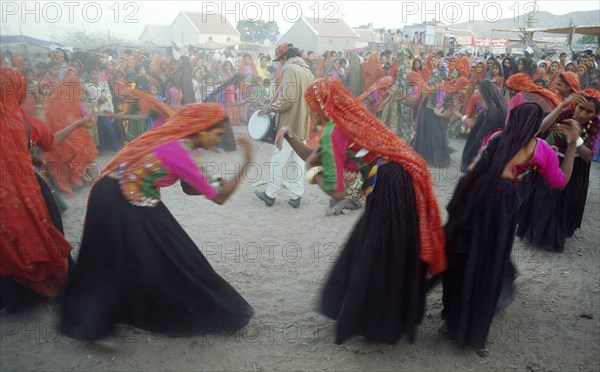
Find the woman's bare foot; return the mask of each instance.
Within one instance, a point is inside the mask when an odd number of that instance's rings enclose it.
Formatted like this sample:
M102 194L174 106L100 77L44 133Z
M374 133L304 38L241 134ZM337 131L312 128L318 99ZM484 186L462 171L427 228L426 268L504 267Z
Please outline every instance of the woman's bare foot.
M118 350L118 346L116 342L112 339L107 337L89 342L93 345L104 351L114 352Z
M480 357L485 358L488 356L489 352L489 350L484 348L485 349L475 349L475 351Z
M359 354L368 354L376 352L382 352L389 349L393 348L393 345L388 343L382 342L377 342L363 339L358 341L344 346L345 349L353 352Z

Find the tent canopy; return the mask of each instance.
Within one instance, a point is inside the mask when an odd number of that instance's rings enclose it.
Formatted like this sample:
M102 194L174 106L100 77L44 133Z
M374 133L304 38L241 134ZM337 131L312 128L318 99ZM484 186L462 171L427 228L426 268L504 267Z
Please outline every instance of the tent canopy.
M600 35L600 25L588 25L584 26L576 26L557 28L550 29L540 30L540 32L548 33L561 34L569 34L594 35Z

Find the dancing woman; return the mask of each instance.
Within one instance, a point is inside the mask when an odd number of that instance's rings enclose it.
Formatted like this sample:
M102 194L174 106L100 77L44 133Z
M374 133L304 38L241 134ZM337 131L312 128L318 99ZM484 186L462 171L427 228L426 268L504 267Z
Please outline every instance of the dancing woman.
M98 152L92 136L87 129L80 127L73 132L65 141L54 146L53 150L47 153L48 169L60 189L67 193L68 198L73 196L73 185L82 186L84 180L89 181L93 175L89 173L94 169L92 162L96 159ZM80 99L83 88L77 77L66 78L60 85L60 90L55 99L49 100L45 113L46 121L53 132L58 132L84 116Z
M536 138L544 113L538 104L525 103L512 110L506 129L502 133L492 135L478 160L469 169L469 173L462 177L447 208L449 217L446 227L446 252L448 259L448 268L443 274L443 317L445 323L440 330L454 338L460 345L471 345L481 353L485 347L487 337L495 312L510 303L513 290L514 268L510 259L517 219L517 184L524 174L535 167L550 188L561 188L567 183L571 175L576 149L575 143L579 129L574 125L562 125L559 131L567 137L568 148L565 160L559 169L557 155L545 141Z
M222 108L216 103L186 105L173 117L159 128L147 132L126 146L105 168L101 177L91 190L78 260L65 293L61 332L70 337L86 340L96 340L107 336L115 324L122 322L151 331L173 336L205 334L236 330L246 325L253 314L253 309L236 290L217 274L195 244L160 200L160 189L181 180L185 181L184 192L192 194L200 194L220 205L230 197L240 181L252 156L252 151L248 140L241 141L245 154L245 162L234 178L215 187L216 180L210 180L198 167L191 154L194 149L208 149L217 144L229 124Z
M578 139L576 157L573 166L573 176L565 188L559 191L548 188L541 180L538 174L532 174L531 186L521 196L521 201L519 209L519 225L516 235L536 246L550 251L563 252L566 238L572 236L581 225L587 197L589 181L591 162L598 149L598 138L600 138L600 120L598 116L600 112L600 92L593 90L587 90L582 94L572 94L544 119L541 130L542 134L549 128L549 133L545 135L548 143L557 147L563 164L568 150L568 140L562 133L563 123L577 125L582 128L582 136ZM574 109L568 107L573 103L577 104Z
M430 166L439 167L444 167L448 165L450 161L450 150L448 146L447 133L448 123L452 121L452 118L459 118L463 115L455 109L455 102L461 94L465 94L469 88L469 82L465 77L461 77L446 82L439 86L439 89L428 95L420 107L417 119L416 130L412 145L416 152L420 154L427 162ZM432 87L438 86L435 82L430 79L428 85ZM431 75L433 77L439 73L434 71Z
M34 173L30 148L33 140L40 137L34 134L35 130L27 125L25 116L18 103L26 98L26 81L18 70L7 67L0 67L1 84L0 96L0 165L3 170L2 181L0 185L0 230L2 238L0 244L0 309L5 307L9 313L21 310L31 303L42 298L52 298L60 294L66 285L69 254L72 248L62 233L62 225L57 209L50 210L45 200L52 201L52 197L47 189L41 187L40 178ZM50 131L46 130L47 144L53 141ZM80 125L71 124L66 131L71 132Z
M352 336L359 335L376 344L365 345L367 351L372 347L388 347L407 333L410 342L415 342L417 327L423 319L427 274L436 275L445 269L444 242L440 216L427 166L423 159L372 114L337 80L323 77L307 87L305 96L313 121L324 126L320 149L313 152L287 127L280 128L275 144L281 146L284 138L307 163L307 167L321 164L323 170L314 177L314 182L333 198L340 200L344 193L344 170L360 170L364 177L363 192L367 196L365 212L355 227L330 274L321 297L320 309L322 313L337 321L335 343L341 344Z
M479 91L481 95L479 102L484 106L484 111L478 115L477 119L473 128L470 132L465 145L462 156L461 169L463 173L467 171L467 169L475 158L478 150L480 148L485 137L496 130L504 127L507 113L507 106L506 102L502 96L500 89L491 80L483 80L479 82Z

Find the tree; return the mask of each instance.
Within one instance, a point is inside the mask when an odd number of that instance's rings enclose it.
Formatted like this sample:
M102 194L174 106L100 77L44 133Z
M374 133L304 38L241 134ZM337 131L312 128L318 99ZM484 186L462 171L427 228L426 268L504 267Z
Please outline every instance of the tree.
M586 35L581 37L580 37L577 42L579 44L590 44L597 43L598 41L598 37L593 35Z
M241 21L237 23L236 28L241 34L240 39L244 42L263 43L267 39L273 42L277 41L279 33L279 28L276 22L267 22L262 20L254 21L241 20Z
M365 25L358 26L357 29L371 29L372 31L373 27L373 23L371 22Z
M109 29L105 32L89 32L83 29L66 32L65 36L60 38L54 38L56 41L66 45L72 45L78 47L83 47L87 48L112 44L122 44L131 42L115 35L111 35Z

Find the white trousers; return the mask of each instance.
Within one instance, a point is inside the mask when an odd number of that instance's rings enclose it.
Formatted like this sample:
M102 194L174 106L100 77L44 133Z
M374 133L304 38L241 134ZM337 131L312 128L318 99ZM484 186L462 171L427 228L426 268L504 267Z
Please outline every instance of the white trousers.
M269 171L269 177L266 191L267 197L276 198L278 192L281 188L283 183L289 184L290 194L290 199L294 200L302 196L304 189L304 171L305 163L293 150L290 144L284 139L281 151L275 147L270 163L268 163Z

